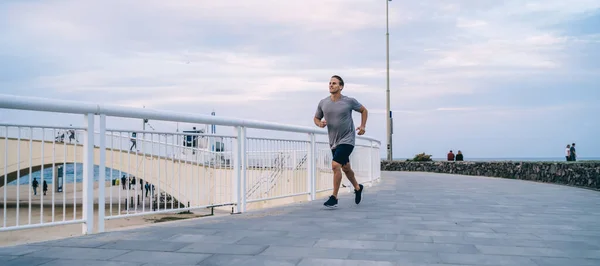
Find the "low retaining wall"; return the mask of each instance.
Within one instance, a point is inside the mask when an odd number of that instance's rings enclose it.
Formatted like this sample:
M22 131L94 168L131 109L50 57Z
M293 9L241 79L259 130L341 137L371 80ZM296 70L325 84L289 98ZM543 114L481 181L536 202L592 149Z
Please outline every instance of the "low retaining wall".
M445 162L441 161L427 162L397 161L382 161L381 166L381 171L413 171L441 173L495 177L526 180L567 185L571 186L582 187L600 190L600 161L564 162L472 162L465 161L459 162Z

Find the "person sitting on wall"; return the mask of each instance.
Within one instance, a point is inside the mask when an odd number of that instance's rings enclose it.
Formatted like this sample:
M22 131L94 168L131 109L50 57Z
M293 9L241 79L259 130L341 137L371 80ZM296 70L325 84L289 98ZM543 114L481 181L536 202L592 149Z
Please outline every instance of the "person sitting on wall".
M461 151L459 150L456 156L456 161L463 161L463 155Z
M452 150L450 150L450 151L447 155L447 160L450 161L454 161L455 157L455 156Z

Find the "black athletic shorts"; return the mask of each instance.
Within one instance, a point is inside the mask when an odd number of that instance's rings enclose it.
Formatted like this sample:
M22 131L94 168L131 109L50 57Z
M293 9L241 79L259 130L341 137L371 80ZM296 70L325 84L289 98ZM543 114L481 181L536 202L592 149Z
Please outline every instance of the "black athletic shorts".
M343 166L350 161L350 156L353 150L354 146L349 144L341 144L337 146L333 150L332 148L333 160L337 162Z

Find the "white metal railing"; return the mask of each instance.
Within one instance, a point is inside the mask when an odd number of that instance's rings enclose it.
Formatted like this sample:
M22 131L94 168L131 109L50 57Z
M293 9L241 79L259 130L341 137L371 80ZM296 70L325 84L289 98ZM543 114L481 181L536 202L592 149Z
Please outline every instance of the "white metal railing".
M332 189L331 151L327 142L327 131L323 129L194 114L38 98L0 95L0 108L33 111L83 115L83 126L68 126L20 124L0 124L0 181L3 204L1 231L80 223L84 234L92 233L94 226L99 233L105 230L105 220L126 217L231 205L237 213L246 211L247 205L293 197L303 197L314 201L318 194ZM358 182L369 185L380 179L380 142L372 138L357 135L357 143L351 157L351 164ZM139 130L122 126L133 120L146 119L168 123L182 123L215 125L232 128L230 135L212 133ZM258 136L249 136L247 129L293 133L296 138L284 138L268 137L261 132ZM34 180L38 182L37 192L32 190ZM114 119L124 119L125 123L118 124ZM99 212L94 214L95 204Z

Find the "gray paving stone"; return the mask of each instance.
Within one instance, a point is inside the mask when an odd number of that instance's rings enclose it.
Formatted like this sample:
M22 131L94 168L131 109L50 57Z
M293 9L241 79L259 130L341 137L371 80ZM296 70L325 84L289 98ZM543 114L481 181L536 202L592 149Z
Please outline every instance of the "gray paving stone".
M27 245L17 245L19 246L14 246L4 247L0 248L0 255L5 256L19 256L36 252L40 252L48 248L48 247L43 246Z
M260 236L281 236L285 235L289 232L288 231L278 230L272 231L274 230L246 230L235 229L231 230L225 230L219 231L214 234L216 236L228 236L239 237ZM294 228L292 227L291 227L287 229Z
M93 248L108 244L112 241L120 239L115 237L113 240L99 239L77 238L68 238L62 240L52 241L48 241L35 244L42 246L65 247L80 247Z
M585 250L569 249L565 249L563 253L568 254L569 257L576 258L580 258L595 259L600 260L600 249L592 250Z
M134 250L157 251L175 251L180 249L190 244L191 243L181 242L158 241L138 240L121 240L117 241L114 241L97 248L103 249L124 250Z
M244 237L240 236L231 236L209 235L185 234L180 234L163 240L166 241L175 242L198 243L198 242L205 243L233 244L237 242Z
M399 237L400 236L396 234L376 233L362 233L358 235L358 240L369 240L388 241L396 241Z
M63 259L67 258L69 259L92 260L106 260L123 254L129 252L129 250L119 250L103 249L89 248L67 247L52 247L36 252L25 255L28 257Z
M354 260L377 261L385 261L399 263L399 265L404 265L404 263L417 263L421 264L430 263L437 263L441 262L441 261L435 252L419 252L407 251L385 250L353 250L348 258Z
M197 264L207 258L211 256L211 254L203 254L181 253L168 252L150 251L132 251L132 252L115 257L109 260L114 261L131 262L144 263L167 264L179 265L186 264L193 265Z
M537 258L532 258L532 260L541 266L566 266L564 265L573 266L596 266L600 265L600 260L590 259L584 259L562 258L556 258L541 257Z
M240 255L219 255L214 255L202 261L199 265L206 266L232 266L245 265L251 266L274 265L289 266L295 266L302 258L294 258L278 257L266 256L258 255L260 256Z
M269 246L263 245L252 245L230 244L201 243L194 243L186 246L176 251L178 252L191 253L218 254L225 254L248 255L255 255L260 253L265 250Z
M178 264L162 263L143 263L140 265L145 266L160 266L169 265L186 266L194 266L199 264Z
M342 240L320 239L313 247L335 248L356 249L386 250L393 250L396 244L395 242L385 241L378 241L356 240Z
M142 263L124 262L111 261L101 260L79 260L63 259L59 260L57 259L40 265L45 266L71 266L75 265L96 266L137 266L142 265Z
M475 247L483 254L507 255L520 256L532 256L555 257L568 257L567 253L566 253L561 250L548 248L534 247L527 247L505 246L492 246L476 245Z
M326 258L336 258L343 259L348 258L352 250L351 249L333 248L302 247L271 246L261 253L261 255L275 256L292 257L303 257Z
M356 266L394 266L396 263L381 261L375 261L355 260L333 259L311 258L305 258L297 265L300 266Z
M0 247L0 264L33 265L47 263L51 265L106 265L110 262L116 265L162 265L167 264L190 265L359 265L536 265L600 265L600 193L577 188L507 179L424 173L383 172L383 181L373 187L366 187L364 201L359 205L354 204L352 194L340 194L340 206L334 210L328 210L321 205L326 199L249 212L243 214L181 221L154 226L97 234L11 247Z
M293 237L287 236L283 237L277 236L258 236L254 237L245 237L235 243L238 244L261 245L289 246L294 247L310 247L314 246L319 239L315 237Z
M18 258L18 256L10 256L0 255L0 261L7 261Z
M416 242L433 243L433 237L428 236L424 236L406 235L399 235L396 241L405 242Z
M506 256L500 255L478 254L469 254L447 253L438 253L439 257L443 263L463 264L468 265L483 265L506 266L512 266L516 265L523 266L540 266L530 258L522 256Z
M476 254L480 253L475 245L467 244L451 244L429 243L421 243L416 242L412 243L397 243L395 249L401 251L409 251L432 252L455 253Z
M545 247L559 249L564 249L585 250L600 250L600 245L587 242L583 241L545 241L543 242L545 246Z
M41 265L54 260L55 259L49 258L48 258L26 257L19 257L6 261L0 261L0 265L5 266L17 266L30 265L34 266Z

